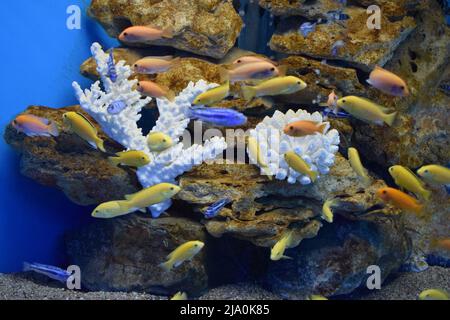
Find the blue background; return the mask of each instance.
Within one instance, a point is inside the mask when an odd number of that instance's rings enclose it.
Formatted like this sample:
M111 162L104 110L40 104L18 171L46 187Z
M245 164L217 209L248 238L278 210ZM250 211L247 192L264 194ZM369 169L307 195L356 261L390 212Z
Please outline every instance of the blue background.
M89 48L92 42L97 41L108 48L117 44L114 39L109 38L100 26L94 21L86 16L86 9L91 1L71 0L17 0L4 2L0 14L0 39L2 39L1 62L1 133L12 119L30 105L35 104L58 108L78 103L73 93L71 84L75 79L84 87L89 86L90 82L79 75L79 67L84 60L90 56ZM60 191L38 185L33 181L20 175L19 170L19 157L2 139L0 146L1 157L0 176L1 185L0 194L1 201L0 216L0 273L19 271L24 261L35 262L64 266L66 262L63 237L65 232L89 222L89 208L80 207L73 204ZM67 30L66 21L69 16L66 12L69 5L79 5L82 10L82 19L81 30Z

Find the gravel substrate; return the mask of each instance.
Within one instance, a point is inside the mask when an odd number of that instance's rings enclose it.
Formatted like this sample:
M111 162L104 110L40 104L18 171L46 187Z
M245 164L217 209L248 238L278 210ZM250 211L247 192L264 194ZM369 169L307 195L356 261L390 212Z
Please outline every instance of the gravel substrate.
M22 274L0 274L0 300L25 300L29 299L38 300L165 300L169 298L140 293L102 292L91 292L73 291L65 289L56 282L48 280L38 275ZM384 283L381 290L367 291L360 291L341 299L388 300L416 300L420 292L426 289L437 288L450 292L450 268L432 267L422 273L400 273ZM237 284L235 285L228 285L213 289L201 297L200 300L277 300L281 298L255 284Z

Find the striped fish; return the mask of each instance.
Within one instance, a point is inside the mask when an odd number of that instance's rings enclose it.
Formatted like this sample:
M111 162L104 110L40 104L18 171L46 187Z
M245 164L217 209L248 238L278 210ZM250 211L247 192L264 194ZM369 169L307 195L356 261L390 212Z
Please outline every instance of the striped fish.
M115 50L111 49L109 54L109 58L107 62L108 66L108 76L114 84L116 82L118 77L117 74L114 58L113 53L113 51Z
M216 202L209 207L207 209L204 214L206 219L207 218L210 219L216 217L225 206L231 202L231 199L227 198L225 198Z

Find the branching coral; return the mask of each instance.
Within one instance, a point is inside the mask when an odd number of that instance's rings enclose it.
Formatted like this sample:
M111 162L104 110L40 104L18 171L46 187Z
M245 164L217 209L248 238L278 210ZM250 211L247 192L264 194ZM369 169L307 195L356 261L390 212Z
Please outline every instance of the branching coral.
M165 99L156 99L160 116L151 132L161 132L171 137L174 143L172 147L160 153L150 151L146 138L137 124L141 117L141 109L150 102L151 98L142 98L140 93L134 88L138 80L128 80L132 73L131 68L121 61L116 64L117 79L114 83L109 77L108 63L109 55L103 51L99 43L94 43L91 48L91 52L97 63L97 70L101 77L104 90L100 86L100 81L95 82L90 89L82 90L78 83L74 82L73 86L82 108L92 116L100 125L107 135L129 150L136 150L143 151L149 155L152 163L138 169L137 174L140 182L144 188L163 182L175 183L176 177L207 160L215 159L227 146L224 138L215 137L205 142L204 146L195 144L188 148L184 148L180 138L189 124L188 111L197 95L218 85L200 81L196 83L191 83L172 102ZM127 106L121 113L113 115L107 111L109 104L120 100L125 102ZM171 200L150 207L153 216L157 217L171 206Z
M291 137L283 133L283 130L286 125L300 120L309 120L319 123L323 122L322 114L318 113L310 114L302 109L295 112L290 110L285 114L277 110L272 117L266 117L262 122L257 125L256 129L250 131L250 135L258 141L262 155L271 172L277 179L282 180L287 179L289 183L295 183L298 181L304 185L311 184L311 179L307 176L299 173L290 168L284 159L283 154L289 151L294 151L304 159L310 166L313 171L318 171L320 175L327 174L334 163L335 158L335 154L338 150L338 146L340 141L338 130L329 130L331 125L327 124L324 134L319 133L303 137ZM250 156L251 162L256 164L258 162ZM262 168L263 173L267 172L266 168Z

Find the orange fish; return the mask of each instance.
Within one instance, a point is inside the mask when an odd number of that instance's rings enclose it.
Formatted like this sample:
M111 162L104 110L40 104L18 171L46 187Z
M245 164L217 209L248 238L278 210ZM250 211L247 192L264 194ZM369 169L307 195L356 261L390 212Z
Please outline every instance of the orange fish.
M316 133L324 133L325 130L327 125L326 123L319 123L312 121L305 120L301 120L293 123L287 124L284 129L284 133L287 135L294 137L302 137L315 134Z
M450 238L447 238L443 239L433 239L431 242L431 247L434 248L439 248L443 249L448 250L450 251Z
M119 36L119 40L123 42L142 42L158 40L164 38L173 38L173 29L172 27L162 30L161 29L149 26L133 26L124 30Z
M22 114L17 117L13 120L12 125L18 132L21 132L30 137L43 136L48 137L53 136L57 137L59 134L58 128L56 124L47 119L39 117L29 114Z
M165 87L159 85L154 82L150 81L140 81L137 85L137 90L143 95L155 98L160 98L158 99L166 98L170 101L174 101L175 95L172 91Z
M413 212L418 214L422 213L423 205L419 201L405 193L399 190L392 188L382 188L377 191L377 196L383 200L384 202L388 202L400 209Z
M221 77L224 83L228 80L232 83L240 81L255 80L265 79L285 75L287 67L283 66L282 67L278 67L269 62L265 61L261 61L259 62L249 63L241 65L236 65L236 67L231 70L223 69L221 72Z
M405 97L409 95L409 90L405 81L398 76L393 73L382 68L377 65L371 73L369 78L367 82L374 87L387 94L399 97Z

